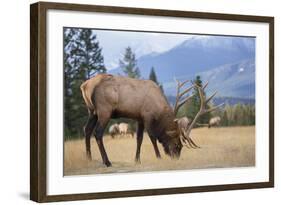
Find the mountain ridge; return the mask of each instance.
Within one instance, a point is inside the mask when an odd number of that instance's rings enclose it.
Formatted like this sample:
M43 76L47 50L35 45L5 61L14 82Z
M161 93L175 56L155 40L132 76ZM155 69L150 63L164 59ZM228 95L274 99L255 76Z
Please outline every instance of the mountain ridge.
M209 85L210 89L218 89L220 84L224 83L224 88L220 90L219 95L221 96L255 98L255 38L210 36L207 37L194 37L182 42L169 50L162 53L153 53L142 56L137 59L142 78L148 79L151 67L154 67L156 73L158 78L158 81L162 83L166 94L169 95L173 94L173 89L175 89L174 78L175 77L180 80L193 79L196 75L200 75L203 81L210 81ZM112 74L123 74L122 68L117 68L108 72Z

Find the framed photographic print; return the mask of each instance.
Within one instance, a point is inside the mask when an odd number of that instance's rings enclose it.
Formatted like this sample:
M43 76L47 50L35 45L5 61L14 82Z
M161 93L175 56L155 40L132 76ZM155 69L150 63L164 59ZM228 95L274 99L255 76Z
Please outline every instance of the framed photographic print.
M31 127L30 150L30 199L39 202L91 199L199 192L274 187L274 17L179 11L40 2L31 5L30 26L31 98L30 109Z

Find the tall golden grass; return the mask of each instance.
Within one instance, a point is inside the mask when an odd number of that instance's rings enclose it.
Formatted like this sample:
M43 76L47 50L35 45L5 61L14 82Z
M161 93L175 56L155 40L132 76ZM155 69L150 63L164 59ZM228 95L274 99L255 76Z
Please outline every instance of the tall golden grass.
M192 131L191 136L197 144L202 147L199 149L182 148L180 160L173 160L164 154L161 143L158 145L163 159L156 159L154 152L153 147L147 134L145 134L141 150L141 164L135 164L134 160L136 148L136 139L129 137L121 137L114 139L108 136L104 137L105 148L109 158L112 163L112 167L105 167L102 163L101 157L94 138L94 136L91 141L93 161L88 161L86 157L84 140L78 140L66 141L64 144L64 175L79 175L124 172L134 172L168 170L178 170L212 168L234 167L255 166L255 126L249 127L237 127L215 128L199 128Z

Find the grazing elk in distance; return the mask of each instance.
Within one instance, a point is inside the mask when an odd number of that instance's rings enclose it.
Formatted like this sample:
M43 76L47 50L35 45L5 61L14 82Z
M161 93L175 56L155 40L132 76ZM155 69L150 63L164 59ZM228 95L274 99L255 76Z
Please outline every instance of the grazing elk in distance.
M89 159L91 159L91 155L90 138L92 133L94 133L102 158L103 162L106 166L112 166L107 156L103 143L103 135L105 127L111 118L117 118L124 117L133 119L138 122L137 135L137 145L135 161L140 163L140 151L143 138L144 127L146 129L155 150L156 157L160 158L160 153L157 146L157 140L161 143L166 154L173 158L179 158L183 146L187 141L191 130L199 116L217 108L206 109L206 104L210 99L205 99L203 88L195 84L186 90L198 89L200 95L201 103L200 109L188 128L184 131L184 135L181 135L177 124L175 118L174 110L170 106L164 95L158 86L152 80L142 80L119 76L115 76L107 74L99 74L94 77L86 81L81 85L81 89L84 100L88 109L89 116L86 124L84 128L86 147L86 152ZM178 110L182 102L177 105Z
M110 126L109 129L109 134L110 134L112 138L116 138L114 137L119 134L119 125L118 124L114 124Z
M122 135L126 135L127 134L128 128L129 127L127 123L120 123L119 126L119 133Z
M109 128L109 133L112 138L115 138L116 135L120 135L124 136L124 135L126 136L128 134L132 136L132 138L134 134L133 130L129 129L129 125L126 123L121 123L118 125L117 123L112 125Z
M130 129L129 124L125 123L120 123L119 126L119 131L121 135L123 135L127 136L127 134L131 135L133 138L134 134L134 133L132 129Z
M208 128L210 128L214 126L219 126L220 122L221 122L221 118L218 116L216 116L212 118L209 120Z

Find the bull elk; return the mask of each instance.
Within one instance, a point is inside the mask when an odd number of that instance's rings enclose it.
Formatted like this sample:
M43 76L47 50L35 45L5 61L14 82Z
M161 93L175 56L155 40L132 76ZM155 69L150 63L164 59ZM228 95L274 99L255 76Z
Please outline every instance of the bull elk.
M103 144L103 134L106 126L111 118L118 118L122 117L134 119L138 122L137 135L137 145L135 159L136 162L140 162L140 151L143 138L144 128L146 130L154 148L157 159L161 157L157 145L157 140L161 143L166 154L173 158L179 158L183 146L188 141L190 132L199 116L216 108L206 110L205 106L209 99L205 100L203 92L203 88L197 85L193 84L189 91L193 88L198 89L200 95L201 103L200 109L187 130L184 130L184 135L181 135L176 119L174 110L170 106L164 95L158 86L152 80L142 80L119 76L115 76L107 74L99 74L94 77L84 82L81 86L82 95L86 104L88 111L88 119L84 129L87 157L91 159L90 137L93 132L99 148L103 162L107 166L111 166ZM179 102L177 109L182 105Z

